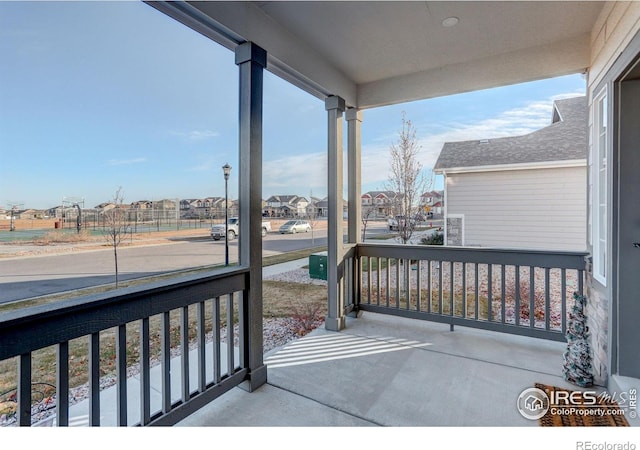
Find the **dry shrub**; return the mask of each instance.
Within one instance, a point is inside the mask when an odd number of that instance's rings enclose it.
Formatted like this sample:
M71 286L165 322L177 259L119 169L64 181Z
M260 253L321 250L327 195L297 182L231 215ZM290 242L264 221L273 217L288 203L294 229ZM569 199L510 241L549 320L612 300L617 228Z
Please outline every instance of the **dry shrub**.
M324 320L323 310L322 306L317 303L301 300L291 303L291 317L296 324L298 329L297 333L301 336L305 335L319 326Z
M87 230L81 230L80 233L72 232L67 232L60 230L55 231L51 231L44 234L43 236L34 238L33 241L34 244L43 246L60 243L70 243L85 242L89 240L90 236Z

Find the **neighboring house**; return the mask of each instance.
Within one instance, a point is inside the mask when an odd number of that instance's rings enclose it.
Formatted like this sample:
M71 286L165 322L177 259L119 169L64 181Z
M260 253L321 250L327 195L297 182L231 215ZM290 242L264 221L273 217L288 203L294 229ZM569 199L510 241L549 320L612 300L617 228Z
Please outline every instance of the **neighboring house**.
M33 219L42 219L46 215L44 211L32 209L26 209L24 210L15 211L13 215L16 219L30 220Z
M305 217L307 214L307 208L309 201L304 197L293 195L277 195L269 197L266 201L263 212L272 217Z
M373 209L373 214L374 218L394 216L395 202L398 197L397 193L390 191L370 191L361 195L361 205L363 209Z
M98 205L94 208L97 212L105 212L109 210L113 209L117 206L112 202L105 202Z
M586 96L558 100L553 103L552 123L546 127L523 136L471 141L445 143L433 171L445 176L445 241L447 245L457 245L510 248L583 251L586 247L587 165L587 107Z
M152 209L153 205L153 202L146 200L139 200L141 201L136 201L131 203L130 206L131 209L141 210Z
M46 210L46 214L51 218L62 218L64 214L64 209L61 205L57 205L59 206L52 207Z
M422 194L420 198L420 204L422 212L431 213L437 215L441 215L443 211L442 210L444 191L429 191Z
M441 201L437 201L431 205L431 212L435 215L441 216L443 213L443 202Z
M319 207L319 206L323 200L319 198L315 197L310 197L309 203L306 208L306 213L307 217L311 218L320 217L321 215L321 211Z

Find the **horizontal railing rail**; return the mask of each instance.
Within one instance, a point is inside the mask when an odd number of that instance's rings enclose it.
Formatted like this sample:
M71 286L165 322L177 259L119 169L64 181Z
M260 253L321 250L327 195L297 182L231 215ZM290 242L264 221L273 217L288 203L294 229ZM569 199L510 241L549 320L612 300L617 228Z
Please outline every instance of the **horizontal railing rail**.
M115 424L120 426L133 425L171 425L245 380L248 374L246 360L248 340L243 334L249 327L241 322L246 309L249 269L225 269L214 274L182 277L172 282L157 282L14 311L0 315L0 364L15 364L15 379L16 423L21 426L32 426L32 385L40 380L33 378L43 370L55 371L55 420L58 426L69 426L70 377L76 363L70 351L77 341L84 339L79 345L85 348L89 406L88 425L99 426L106 413L101 409L100 378L109 359L115 360L116 411ZM138 405L132 405L127 391L131 389L129 381L132 366L138 374L139 385ZM55 365L48 363L46 368L37 367L35 353L50 350L55 349ZM153 360L160 365L160 380L152 379L151 370ZM160 391L161 400L152 402L152 380L154 390ZM180 360L179 367L171 367L171 361L178 355ZM197 364L189 364L190 350L194 358L193 347ZM101 355L106 345L110 348L111 356ZM139 412L139 417L131 418L131 410ZM235 338L234 323L240 331Z
M357 249L357 272L353 278L360 280L355 309L446 323L452 327L457 325L562 341L566 332L568 303L574 293L583 294L586 253L572 252L409 245L373 244L358 244Z

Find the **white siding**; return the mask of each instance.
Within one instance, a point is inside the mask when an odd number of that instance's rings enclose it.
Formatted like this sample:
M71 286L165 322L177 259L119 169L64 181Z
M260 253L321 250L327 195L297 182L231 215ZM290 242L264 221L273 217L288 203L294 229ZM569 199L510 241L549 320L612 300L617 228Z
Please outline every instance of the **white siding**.
M572 167L451 174L446 177L446 214L464 214L464 238L466 246L583 251L586 247L586 166Z

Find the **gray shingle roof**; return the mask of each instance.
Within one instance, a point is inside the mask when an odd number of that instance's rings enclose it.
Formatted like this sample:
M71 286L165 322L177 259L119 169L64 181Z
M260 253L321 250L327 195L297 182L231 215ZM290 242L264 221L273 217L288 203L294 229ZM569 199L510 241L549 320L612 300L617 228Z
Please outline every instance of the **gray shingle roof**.
M455 168L545 162L585 159L587 154L587 108L586 97L582 96L555 101L552 119L552 123L546 127L523 136L518 136L478 141L445 142L433 171Z

